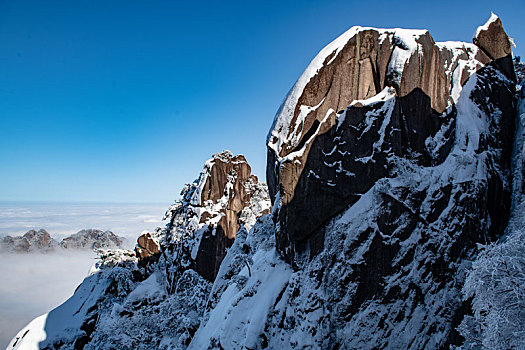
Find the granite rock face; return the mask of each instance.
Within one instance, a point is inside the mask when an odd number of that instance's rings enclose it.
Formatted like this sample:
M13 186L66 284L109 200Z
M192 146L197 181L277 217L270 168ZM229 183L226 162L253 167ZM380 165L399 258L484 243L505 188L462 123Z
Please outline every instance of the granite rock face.
M27 232L22 236L10 237L12 236L7 236L1 239L0 244L3 251L9 251L18 253L39 252L49 252L55 250L59 244L50 235L46 230L40 229L39 231L31 230Z
M515 79L510 56L499 57L510 45L500 21L491 18L485 26L487 30L478 30L476 45L456 42L435 43L428 31L353 27L320 52L300 78L283 103L277 114L267 140L268 150L267 179L271 196L277 211L277 246L286 259L291 260L296 252L310 251L314 254L323 247L322 226L331 218L356 201L379 179L392 176L399 168L399 158L420 166L437 166L448 156L454 142L457 110L456 105L463 86L472 75L489 64L501 70L511 80ZM507 113L508 127L512 132L513 116ZM501 39L500 47L486 37ZM498 52L495 59L486 54ZM501 97L508 103L512 97ZM509 150L507 146L504 151L507 158Z
M290 343L316 328L316 333L300 344L312 343L319 347L358 349L444 349L463 344L456 328L470 309L470 302L461 300L461 289L469 260L478 253L478 245L496 241L505 231L510 210L510 162L515 116L515 84L504 76L495 63L490 63L476 72L464 87L456 108L446 115L437 135L427 139L428 155L413 151L404 153L397 137L411 145L418 143L409 135L401 138L396 132L401 114L411 126L411 115L402 112L404 99L391 96L388 100L375 102L363 110L348 110L337 132L320 135L315 142L321 145L329 143L317 153L310 152L310 157L320 157L323 162L305 166L319 177L304 178L310 189L317 185L322 198L317 204L342 202L338 213L326 221L304 247L297 246L290 260L298 271L282 297L287 300L284 310L272 315L272 339L286 338ZM367 114L381 120L390 119L381 148L376 148L372 164L362 164L373 168L363 180L354 185L350 179L340 187L321 182L323 178L335 179L356 168L351 153L359 151L359 147L346 146L341 140L352 140L353 133L359 135L365 126L357 123ZM369 128L377 130L383 123L373 120ZM319 205L317 213L331 215L325 212ZM348 198L351 205L344 207L344 201ZM350 153L343 158L338 151ZM279 326L279 319L285 319L284 325ZM426 95L413 96L425 100ZM431 118L433 114L429 113L423 117ZM339 164L344 171L337 172ZM381 134L376 133L375 143Z
M511 157L513 146L523 151L523 143L515 145L516 82L503 64L508 56L492 60L476 45L456 42L436 43L442 62L444 76L449 85L443 100L448 101L445 109L439 109L429 89L417 86L403 94L397 86L386 86L376 94L352 101L346 106L332 105L321 112L321 121L314 116L331 94L323 90L312 104L301 105L302 94L312 93L304 86L315 80L319 86L342 86L335 81L324 84L317 80L359 29L351 31L322 51L289 94L278 114L269 136L268 180L274 203L275 237L277 250L290 264L283 265L266 242L262 244L254 237L247 237L246 260L254 260L249 277L235 289L230 286L203 321L192 342L192 349L219 346L223 348L360 349L444 349L474 346L466 343L456 328L473 313L471 302L461 294L470 262L477 256L481 245L497 241L506 229L510 211L513 172ZM272 231L267 219L253 230L262 237ZM399 31L397 35L407 48L411 47L408 36ZM412 54L398 72L400 77L413 62ZM245 313L255 309L260 310L256 318ZM228 277L229 271L226 266L220 269ZM266 308L259 306L270 298Z
M30 230L22 236L11 237L7 236L0 240L1 251L20 253L35 252L51 252L57 249L88 249L92 250L105 249L122 249L123 239L109 231L105 231L94 229L88 229L82 230L75 234L68 236L59 242L52 238L50 234L44 229L37 230Z
M166 216L171 220L168 226L172 243L167 243L166 249L173 249L173 243L180 242L179 249L183 252L184 268L191 267L209 281L213 281L218 271L227 249L231 246L241 225L251 227L257 217L269 213L270 209L269 202L263 203L267 187L263 184L259 184L256 176L251 174L251 169L243 155L234 156L230 151L214 154L212 159L207 161L199 179L185 187L181 193L183 199L169 209Z
M503 27L501 20L494 14L492 14L489 20L484 26L480 26L476 32L473 41L480 48L493 60L499 59L507 56L511 54L511 43Z
M501 20L493 13L485 25L478 27L478 28L473 38L473 43L477 45L491 60L498 62L499 68L511 79L515 79L515 73L513 68L511 47L513 43L504 30Z

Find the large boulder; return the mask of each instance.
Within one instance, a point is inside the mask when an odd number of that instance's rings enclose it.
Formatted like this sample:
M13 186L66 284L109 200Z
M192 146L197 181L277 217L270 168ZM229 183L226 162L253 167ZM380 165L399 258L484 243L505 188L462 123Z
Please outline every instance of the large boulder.
M418 166L434 166L441 163L449 153L455 137L456 103L468 78L494 60L478 45L454 42L435 43L428 31L416 30L353 27L320 52L299 79L286 98L276 116L267 140L268 151L267 180L276 215L278 250L289 260L298 252L307 250L314 254L323 247L322 227L328 220L359 199L378 180L399 171L399 159L405 159ZM500 37L504 32L495 30L492 17L487 26ZM506 148L504 152L507 156L510 150ZM481 44L488 41L480 38Z
M473 38L473 42L478 46L493 60L499 59L507 56L511 54L511 42L504 29L501 20L493 12L485 25L478 27L478 28Z
M153 238L150 232L144 232L137 238L137 244L135 248L135 252L137 257L140 261L148 261L154 259L160 255L160 250L159 245Z

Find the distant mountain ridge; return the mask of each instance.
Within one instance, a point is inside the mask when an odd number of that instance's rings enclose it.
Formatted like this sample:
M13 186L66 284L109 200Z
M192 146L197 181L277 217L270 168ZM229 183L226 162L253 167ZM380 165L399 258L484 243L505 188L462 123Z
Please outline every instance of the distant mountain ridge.
M44 229L35 230L33 229L20 236L7 236L0 239L0 252L23 253L30 253L35 252L46 253L54 251L58 249L64 249L68 250L75 249L85 250L89 249L93 250L102 249L119 249L123 248L124 238L120 237L109 231L104 231L96 229L84 229L63 239L59 242L51 237L51 235Z

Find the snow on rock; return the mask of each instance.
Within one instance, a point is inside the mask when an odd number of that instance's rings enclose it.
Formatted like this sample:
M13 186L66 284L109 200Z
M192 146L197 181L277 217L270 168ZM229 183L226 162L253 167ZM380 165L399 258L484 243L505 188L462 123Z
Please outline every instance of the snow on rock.
M320 52L289 94L275 118L268 140L268 188L256 180L244 158L225 152L212 156L197 180L183 188L180 199L166 211L167 225L149 234L160 250L154 260L139 260L132 251L108 251L69 301L26 326L13 340L9 348L50 347L96 349L116 348L133 349L379 349L513 348L522 345L523 296L521 283L523 260L522 215L523 125L519 124L515 137L516 83L504 60L489 58L482 47L458 42L434 43L427 31L354 27Z
M486 49L493 38L507 38L499 19L486 24L491 36L485 41L483 33L474 44L455 42L435 43L427 30L381 29L354 27L323 49L299 79L277 114L267 139L268 152L267 179L279 226L277 241L278 251L291 263L304 249L314 253L322 249L323 238L320 232L326 221L356 201L380 179L397 170L396 158L409 159L419 166L435 165L444 161L454 142L455 128L469 133L458 137L469 137L467 147L478 148L475 133L482 121L475 112L460 111L472 118L457 119L456 115L461 108L468 108L460 101L464 88L475 83L472 78L485 67L492 65L511 82L515 75L507 69L509 56L493 58ZM393 97L385 101L385 94ZM477 126L470 131L471 124Z
M493 13L486 24L478 28L473 39L473 41L487 56L496 61L501 70L505 74L511 79L515 80L515 73L513 68L511 47L513 46L513 40L507 36L500 19Z
M240 340L228 330L221 330L221 323L212 318L215 312L229 320L236 320L235 327L242 335L245 330L243 320L229 304L241 305L246 300L238 300L234 287L227 287L210 313L210 320L202 322L193 344L227 348L264 348L425 349L448 348L463 343L457 329L470 307L468 301L462 301L462 291L470 260L478 254L478 244L496 240L504 232L510 205L509 175L511 142L514 119L514 84L493 65L488 65L473 75L459 97L461 107L454 111L454 120L460 125L479 119L474 131L457 128L445 157L438 163L424 163L413 157L392 157L394 167L389 175L378 180L353 203L326 223L322 231L324 245L315 255L307 251L296 254L294 262L297 267L281 291L280 284L274 290L279 296L271 312L267 314L264 329L258 336ZM385 101L379 99L367 106L377 111L383 109ZM254 272L244 282L243 286L253 285L257 279ZM263 291L262 285L244 298L248 299ZM352 116L347 114L344 123L351 122ZM361 121L371 111L364 110ZM339 145L344 139L344 134L339 135Z
M280 259L275 249L273 226L271 222L271 217L266 216L259 226L247 240L247 235L243 235L241 239L237 240L226 258L217 280L212 289L212 298L215 302L203 321L190 345L189 349L200 349L219 346L228 349L243 348L257 348L261 341L260 337L264 332L266 323L270 313L274 311L275 306L292 273L291 267ZM231 269L235 269L235 278L231 278Z
M428 34L426 30L388 29L379 29L367 27L354 26L340 36L320 51L299 78L284 100L276 115L267 140L268 147L272 148L277 154L281 154L283 146L289 144L293 147L299 142L300 136L305 133L288 132L296 124L302 124L306 114L314 111L324 103L326 98L320 98L316 107L299 104L300 100L312 78L320 74L320 70L328 66L333 65L338 55L349 45L354 45L358 49L354 41L361 37L358 33L367 33L373 31L376 37L391 42L398 42L394 49L393 57L389 64L387 74L394 74L397 78L410 57L418 47L416 40L421 36ZM297 108L302 109L299 118L295 118ZM361 98L368 97L365 93ZM360 73L358 68L357 73Z
M498 16L492 13L489 19L484 25L478 27L473 38L473 42L481 48L493 59L497 59L505 57L511 53L511 39L508 37L503 28L502 23Z
M243 155L233 156L228 150L214 155L212 159L208 160L198 180L186 186L181 193L182 199L169 209L166 215L170 222L168 226L168 233L161 244L167 245L180 243L183 252L178 259L187 259L181 264L193 268L208 280L213 281L223 259L226 254L226 248L231 246L240 227L244 225L248 228L254 224L256 218L269 212L269 203L266 193L266 185L258 183L257 177L250 174L251 170Z

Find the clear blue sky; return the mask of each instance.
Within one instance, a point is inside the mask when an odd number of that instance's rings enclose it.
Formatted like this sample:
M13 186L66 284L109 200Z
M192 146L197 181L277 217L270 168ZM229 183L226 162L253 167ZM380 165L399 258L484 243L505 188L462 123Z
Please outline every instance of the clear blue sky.
M255 173L264 180L266 155L265 138L279 104L308 63L323 46L353 25L418 28L428 28L436 41L453 40L471 41L475 29L489 18L491 10L500 16L507 31L517 44L516 54L525 56L524 1L406 1L145 1L52 0L48 1L0 1L0 200L68 201L169 202L178 197L181 186L197 177L205 161L214 153L225 149L245 154Z

